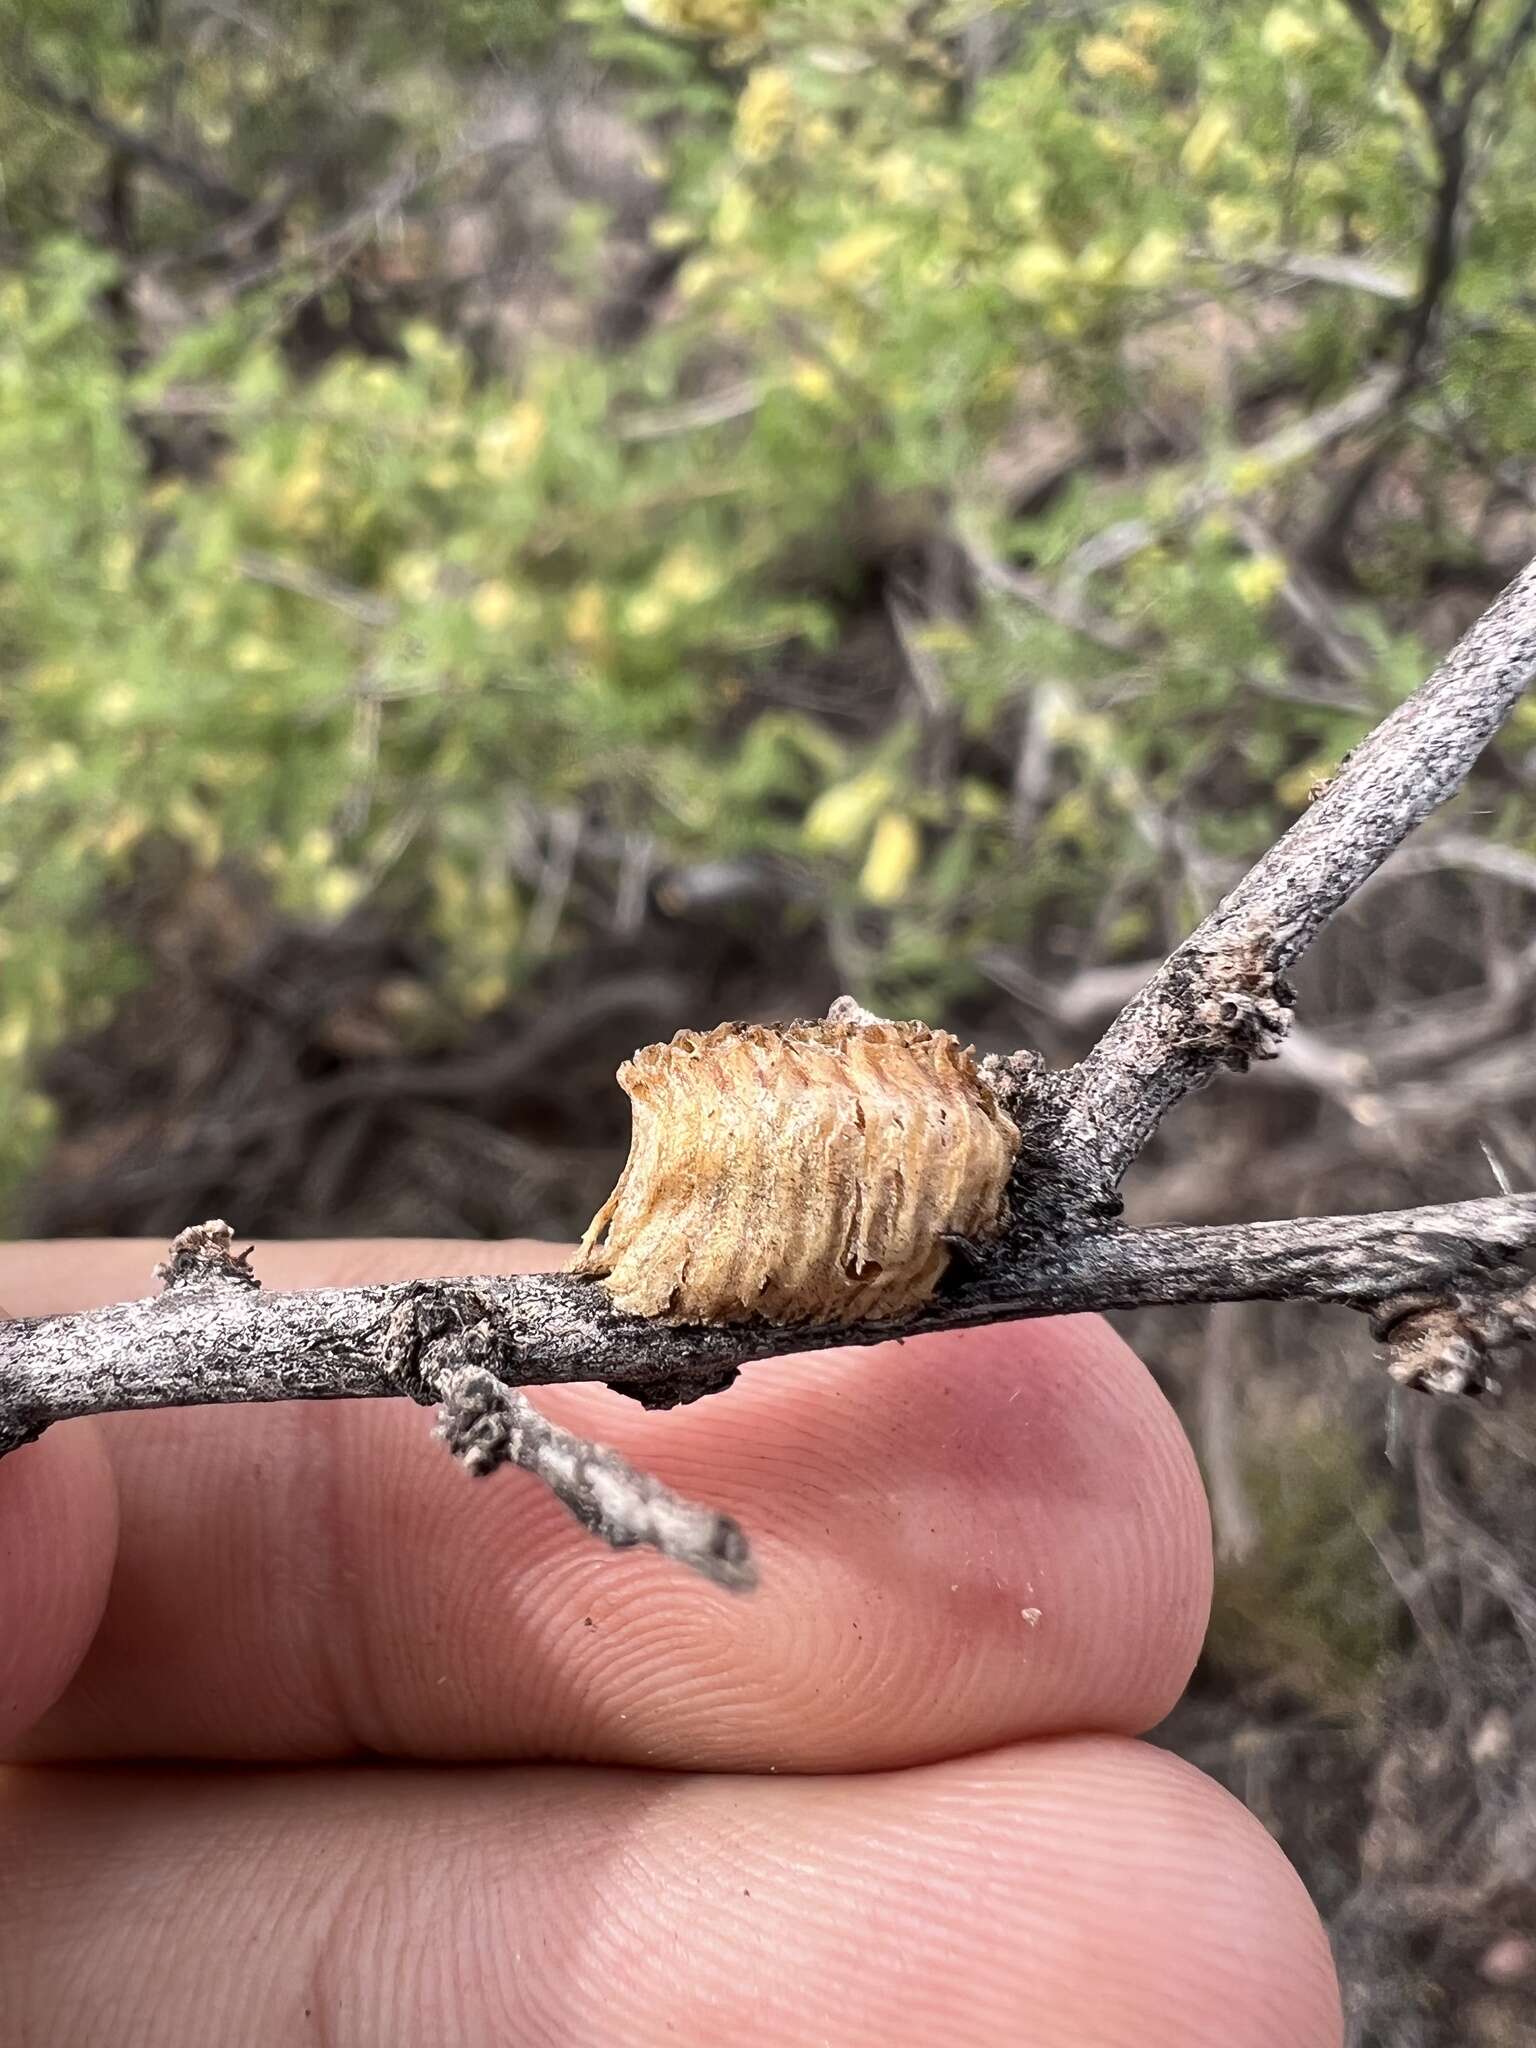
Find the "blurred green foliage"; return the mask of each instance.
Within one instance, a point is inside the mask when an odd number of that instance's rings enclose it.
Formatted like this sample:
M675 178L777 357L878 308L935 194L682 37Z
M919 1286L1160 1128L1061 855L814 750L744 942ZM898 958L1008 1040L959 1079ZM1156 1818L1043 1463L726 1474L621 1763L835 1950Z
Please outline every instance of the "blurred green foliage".
M1396 622L1457 536L1454 517L1409 508L1359 553L1336 616L1365 654L1349 693L1297 690L1289 561L1263 538L1312 515L1318 468L1253 425L1254 394L1275 394L1275 423L1319 413L1391 358L1433 209L1436 169L1421 105L1334 0L1071 9L892 6L889 0L453 0L438 9L283 0L258 37L193 8L173 37L146 0L0 0L0 687L0 1179L13 1178L46 1138L46 1108L29 1086L40 1050L102 1017L134 967L109 941L122 888L147 859L259 869L285 908L323 923L375 902L439 935L445 985L467 1016L493 1008L565 931L538 924L508 848L508 794L652 838L668 858L750 854L793 865L854 932L868 999L930 1010L962 997L979 953L1053 917L1131 958L1154 943L1166 820L1218 861L1262 844L1371 714L1423 674L1424 651ZM336 281L371 229L355 180L406 161L449 175L468 83L579 60L644 136L651 246L678 266L662 312L629 342L533 333L515 361L488 362L445 310L384 295L379 346L351 345ZM1433 399L1397 425L1419 478L1487 471L1536 444L1532 86L1520 73L1492 89ZM781 687L784 673L835 656L846 619L893 562L917 589L905 653L923 687L892 679L873 714ZM157 322L126 317L123 294L279 188L302 165L275 235ZM578 309L602 296L608 214L590 198L565 209L558 267ZM1068 479L1020 516L1007 471L1062 434ZM1136 520L1145 528L1108 572L1076 574L1084 545ZM1444 32L1439 5L1409 0L1390 11L1409 51ZM1082 600L1040 608L1002 585L1017 562ZM1051 771L1025 811L1016 760L1031 719ZM138 163L132 234L111 233L112 180ZM146 172L130 140L171 131L181 169ZM305 308L341 337L318 355L291 346ZM970 65L967 39L983 11L996 32L987 63ZM206 430L193 461L171 430L193 412ZM1477 34L1496 40L1514 6L1491 0ZM1367 287L1326 275L1330 257L1375 273Z
M1251 1555L1221 1568L1206 1654L1211 1669L1229 1680L1278 1688L1328 1715L1352 1717L1370 1714L1391 1674L1402 1614L1379 1548L1390 1540L1390 1486L1368 1478L1360 1447L1333 1418L1309 1420L1302 1416L1287 1433L1274 1433L1243 1475L1258 1533Z

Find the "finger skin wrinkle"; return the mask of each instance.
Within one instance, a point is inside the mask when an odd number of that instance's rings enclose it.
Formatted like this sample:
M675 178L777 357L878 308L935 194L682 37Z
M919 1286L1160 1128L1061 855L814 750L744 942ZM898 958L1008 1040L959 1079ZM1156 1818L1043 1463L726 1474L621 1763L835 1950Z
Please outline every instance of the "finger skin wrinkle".
M1338 2048L1342 2031L1325 1941L1300 1885L1260 1827L1220 1790L1174 1759L1121 1737L1057 1738L914 1770L814 1779L703 1777L576 1767L209 1773L15 1771L0 1803L0 2012L7 2048L352 2048L674 2048L679 2041L778 2048L1239 2048Z
M377 1569L377 1557L367 1553L349 1509L345 1464L346 1440L336 1430L320 1427L315 1455L320 1477L315 1510L313 1540L320 1564L316 1576L320 1594L311 1596L307 1638L310 1662L320 1681L318 1689L330 1726L317 1744L316 1755L369 1756L387 1754L371 1737L386 1721L387 1679L381 1679L372 1650L372 1636L363 1623L364 1608L359 1591L370 1571Z

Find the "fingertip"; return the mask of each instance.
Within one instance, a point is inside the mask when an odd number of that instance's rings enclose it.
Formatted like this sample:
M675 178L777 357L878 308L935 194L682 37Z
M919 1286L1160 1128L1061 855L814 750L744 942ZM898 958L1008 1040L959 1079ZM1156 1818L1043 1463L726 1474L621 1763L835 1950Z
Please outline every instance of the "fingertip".
M1142 1362L1100 1317L1087 1315L920 1337L864 1351L826 1355L743 1383L737 1410L697 1423L739 1484L726 1494L764 1548L764 1577L786 1580L780 1661L810 1637L806 1613L860 1628L862 1647L882 1678L867 1762L911 1762L1030 1735L1089 1730L1135 1735L1158 1723L1180 1697L1199 1653L1210 1611L1212 1564L1209 1514L1194 1455L1173 1409ZM834 1538L816 1543L831 1508ZM776 1604L772 1585L758 1605Z
M9 1755L30 1726L61 1696L88 1649L106 1606L117 1540L117 1498L111 1467L97 1427L87 1420L60 1425L35 1442L0 1459L0 1756Z
M1164 1718L1182 1694L1201 1650L1209 1619L1214 1573L1209 1508L1194 1451L1172 1405L1145 1364L1101 1315L1082 1315L993 1327L982 1333L970 1367L993 1457L1029 1490L1033 1521L1042 1534L1049 1528L1089 1619L1078 1635L1083 1662L1078 1693L1065 1699L1057 1728L1140 1734Z
M539 1401L567 1425L609 1441L688 1495L725 1505L749 1533L762 1580L751 1600L723 1607L648 1559L624 1576L598 1571L562 1529L534 1594L517 1598L522 1630L547 1624L563 1648L541 1665L567 1697L551 1717L564 1729L595 1710L607 1732L588 1731L584 1753L640 1761L819 1770L910 1765L1025 1737L1086 1730L1138 1734L1165 1717L1189 1678L1207 1623L1212 1572L1209 1521L1194 1456L1170 1406L1143 1364L1099 1317L984 1328L753 1365L726 1398L660 1417L629 1412L600 1389L540 1390ZM465 1501L463 1513L533 1516L541 1503ZM573 1609L595 1617L600 1643L561 1622ZM487 1537L464 1534L453 1546L483 1553ZM488 1547L527 1559L528 1539ZM635 1697L637 1666L653 1675Z
M1236 1798L1189 1762L1152 1745L1089 1737L1066 1739L1054 1746L1080 1773L1085 1802L1095 1782L1114 1796L1105 1802L1119 1829L1114 1862L1117 1883L1105 1876L1097 1899L1121 1917L1121 1949L1135 1960L1136 2004L1160 1997L1172 2012L1187 2003L1190 2019L1173 2037L1190 2044L1253 2044L1253 2048L1342 2048L1343 2018L1337 1975L1326 1928L1300 1875L1258 1819ZM1063 1803L1071 1826L1072 1801ZM1045 1763L1052 1745L1037 1753Z

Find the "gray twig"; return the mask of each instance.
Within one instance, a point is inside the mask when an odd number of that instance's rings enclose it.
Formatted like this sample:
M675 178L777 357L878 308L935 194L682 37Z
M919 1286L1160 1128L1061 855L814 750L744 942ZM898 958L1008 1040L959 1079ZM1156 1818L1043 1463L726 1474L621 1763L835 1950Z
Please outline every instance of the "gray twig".
M567 1431L547 1419L520 1393L484 1370L468 1368L440 1375L441 1406L438 1433L473 1476L486 1476L509 1462L537 1476L586 1528L617 1549L646 1543L735 1591L754 1585L755 1573L741 1528L727 1516L678 1498L651 1476L637 1471L616 1453Z

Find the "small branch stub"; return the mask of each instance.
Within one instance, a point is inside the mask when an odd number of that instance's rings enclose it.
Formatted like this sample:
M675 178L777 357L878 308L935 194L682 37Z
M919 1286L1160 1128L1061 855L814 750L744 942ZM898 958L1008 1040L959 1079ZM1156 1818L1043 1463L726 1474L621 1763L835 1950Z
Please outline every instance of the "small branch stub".
M216 1219L181 1230L168 1247L167 1257L155 1265L154 1276L168 1292L199 1286L233 1286L255 1289L261 1285L250 1265L251 1247L237 1254L233 1249L233 1230L226 1222Z
M1271 940L1261 931L1213 948L1202 960L1198 992L1192 1010L1193 1032L1188 1040L1216 1063L1244 1073L1254 1059L1265 1061L1278 1057L1293 1020L1295 996L1288 983L1269 963Z
M633 1104L632 1149L618 1184L588 1229L571 1271L604 1278L612 1301L633 1313L698 1325L760 1319L777 1325L889 1321L928 1302L950 1259L949 1238L984 1239L998 1231L1020 1134L966 1048L951 1035L919 1023L884 1022L844 1003L825 1020L774 1026L730 1024L642 1049L617 1076Z
M442 1374L438 1434L473 1476L484 1478L509 1462L537 1476L588 1530L616 1549L648 1544L732 1591L751 1590L757 1579L746 1538L732 1518L679 1497L608 1448L588 1442L547 1419L526 1397L483 1370L468 1368Z
M1386 1348L1388 1373L1402 1386L1431 1394L1475 1398L1500 1392L1493 1368L1536 1337L1536 1283L1522 1267L1514 1264L1479 1275L1475 1283L1469 1274L1439 1290L1406 1291L1380 1303L1372 1318L1372 1334Z

